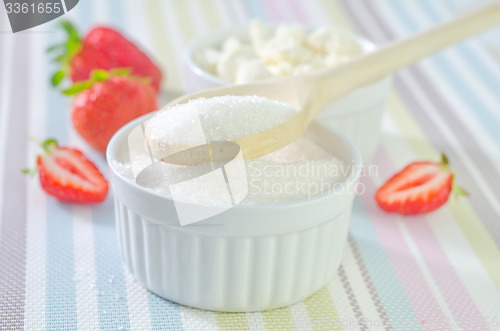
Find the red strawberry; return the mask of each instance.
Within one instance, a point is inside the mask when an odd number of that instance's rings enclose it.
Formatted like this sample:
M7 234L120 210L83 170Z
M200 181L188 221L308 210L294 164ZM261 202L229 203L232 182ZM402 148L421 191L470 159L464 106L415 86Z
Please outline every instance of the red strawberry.
M86 158L81 152L75 149L67 147L58 147L57 142L53 139L48 139L42 145L44 153L37 156L37 168L30 170L24 169L23 172L34 174L38 169L42 189L52 196L62 201L85 203L93 203L102 202L106 198L108 190L108 184L106 180L93 163Z
M126 69L115 69L110 71L98 70L93 71L91 80L76 83L69 89L63 92L69 95L78 94L73 103L72 119L75 128L84 139L97 150L104 154L109 140L116 131L131 120L157 109L157 103L155 90L149 83L149 79L130 75Z
M440 207L447 201L451 191L453 191L458 195L468 195L465 191L459 187L454 182L454 174L450 171L447 157L442 153L442 159L440 163L428 161L414 162L408 165L401 171L388 180L376 193L375 198L378 205L385 211L407 215L427 213Z
M56 61L63 63L63 68L52 77L52 81L53 85L58 85L65 76L69 75L74 82L89 79L91 71L95 69L109 69L126 67L131 68L134 75L149 77L156 91L159 90L162 74L156 65L152 62L150 58L133 43L127 39L119 32L111 28L105 27L95 27L91 29L83 40L81 40L76 30L69 21L65 21L61 24L68 34L68 39L65 44L52 47L48 50L62 49L64 53L56 57Z

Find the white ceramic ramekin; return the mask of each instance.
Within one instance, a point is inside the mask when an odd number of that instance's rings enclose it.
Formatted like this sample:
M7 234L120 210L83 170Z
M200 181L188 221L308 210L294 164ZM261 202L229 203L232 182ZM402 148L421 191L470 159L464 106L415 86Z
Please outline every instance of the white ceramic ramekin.
M351 139L360 152L365 163L371 160L379 141L381 118L386 106L386 100L391 87L392 78L389 76L383 79L349 94L326 107L318 117L319 121L329 127L334 128ZM234 36L244 41L249 40L248 27L217 30L213 31L194 40L186 49L184 56L184 75L188 92L195 92L205 89L223 86L230 83L204 70L195 60L195 55L208 47L219 47L229 36ZM340 32L355 39L366 52L373 51L376 47L373 43L363 38L344 31Z
M291 304L307 297L326 284L338 267L346 239L352 203L361 169L361 157L353 145L345 138L331 130L312 122L307 134L347 164L347 177L330 193L314 196L309 199L273 205L238 205L222 213L200 222L184 226L179 225L172 199L140 186L131 179L121 176L113 165L126 146L128 133L149 115L135 120L118 131L110 141L107 151L111 186L114 192L116 225L122 257L128 269L145 287L162 297L181 304L209 310L235 312L266 310Z

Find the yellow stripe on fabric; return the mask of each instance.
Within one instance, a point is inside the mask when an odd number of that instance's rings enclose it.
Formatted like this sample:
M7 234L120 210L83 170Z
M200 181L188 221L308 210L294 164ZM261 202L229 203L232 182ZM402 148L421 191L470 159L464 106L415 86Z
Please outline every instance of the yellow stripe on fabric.
M309 319L313 330L342 330L341 322L332 298L328 289L326 286L304 301L304 304L308 313Z
M481 263L495 284L498 290L500 290L500 268L498 264L500 260L500 251L487 231L484 227L467 200L463 198L461 199L455 199L452 197L449 201L448 205L460 228L472 247Z
M467 199L454 199L452 196L447 205L465 237L466 237L477 257L486 271L497 287L500 291L500 268L498 268L498 261L500 261L500 251L487 231ZM419 159L431 159L435 157L436 152L428 140L423 132L418 126L409 111L404 105L397 95L393 93L389 98L389 114L402 132L405 132L405 139Z
M197 35L195 24L193 20L193 15L190 9L187 1L170 1L171 6L170 8L175 11L175 16L177 19L177 23L180 28L179 32L184 46L194 39ZM195 4L197 4L204 1L200 1Z
M354 30L351 21L349 20L341 7L340 0L320 0L320 3L325 10L327 14L331 17L336 25L346 30Z
M223 10L219 6L218 2L215 0L205 0L200 2L196 4L201 4L203 14L204 14L208 27L213 28L219 28L223 26L224 21L221 13L216 9Z
M229 330L227 331L236 330L249 330L247 319L245 313L224 313L216 312L216 318L217 324L220 330Z
M431 159L435 158L436 153L429 143L423 132L412 117L409 111L395 92L391 92L387 102L389 115L391 116L398 127L405 129L400 131L403 132L406 141L411 147L418 157L424 159Z
M270 330L294 330L296 329L293 321L290 309L287 307L283 307L285 308L280 308L262 312L262 317L265 323L266 328Z
M161 63L161 65L165 70L164 74L166 83L164 83L164 87L174 89L179 91L182 90L181 70L177 60L175 57L175 47L165 22L165 18L162 14L163 12L161 4L155 0L148 0L143 1L146 14L150 23L151 33L153 39L154 47L157 48L159 56L157 60Z

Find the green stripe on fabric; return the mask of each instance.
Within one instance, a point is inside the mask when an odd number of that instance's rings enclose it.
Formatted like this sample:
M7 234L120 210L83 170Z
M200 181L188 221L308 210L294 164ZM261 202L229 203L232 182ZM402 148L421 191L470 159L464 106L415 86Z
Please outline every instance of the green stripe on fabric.
M201 7L205 17L207 25L211 28L218 28L222 27L224 22L220 9L220 7L218 7L218 2L214 0L205 0L200 2Z
M346 30L352 31L353 29L352 24L345 14L340 5L339 0L321 0L320 3L335 24L337 26Z
M486 230L468 202L464 199L456 199L450 198L448 205L452 213L463 233L469 242L481 263L499 291L500 291L500 269L498 266L498 261L500 261L500 252L487 230Z
M296 330L292 317L290 309L287 307L283 307L285 308L280 308L262 312L262 316L265 323L266 328L270 330Z
M247 319L245 313L224 313L216 312L216 319L218 327L222 330L229 330L227 331L236 330L249 330Z
M388 112L390 116L394 121L398 127L405 129L400 132L404 132L404 137L407 143L418 157L424 159L434 159L436 154L435 152L428 142L427 139L412 117L409 111L395 92L389 94L388 103Z
M181 34L182 41L184 46L196 37L197 33L195 25L193 18L192 10L189 6L188 1L171 1L172 6L171 8L175 11L175 15L177 19L177 25L181 28L177 31ZM198 3L194 4L198 6ZM206 14L202 13L204 15Z
M154 46L157 50L158 60L165 71L164 87L180 91L183 89L181 77L181 67L177 58L173 41L168 31L167 25L165 21L165 17L162 15L163 11L159 2L151 0L143 1L146 14L150 23L150 28Z
M323 287L323 288L304 301L304 304L308 313L310 322L313 330L342 330L341 322L332 298L327 287Z
M484 227L471 205L466 199L460 199L458 200L451 198L447 205L463 234L470 244L477 257L497 288L500 290L500 268L498 268L498 261L500 261L500 251L493 241L491 237ZM403 104L397 95L392 94L389 99L389 113L398 127L405 133L405 139L419 159L432 159L436 154L430 143L416 123L412 116Z

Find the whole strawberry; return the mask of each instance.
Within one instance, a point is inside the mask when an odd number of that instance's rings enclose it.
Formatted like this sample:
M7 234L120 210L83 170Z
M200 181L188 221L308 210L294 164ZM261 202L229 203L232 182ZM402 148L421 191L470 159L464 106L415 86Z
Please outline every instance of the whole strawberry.
M122 68L126 67L131 68L132 74L140 76L149 77L152 84L157 92L159 90L162 77L161 72L151 59L133 43L126 38L119 32L111 28L98 26L91 29L82 41L78 32L70 22L66 21L61 23L68 35L68 39L64 44L51 47L49 50L58 50L63 52L54 59L62 64L62 68L52 76L52 84L55 86L59 84L65 76L70 76L73 82L88 80L93 69L102 69L107 70L115 68Z
M116 131L131 120L157 109L156 91L149 83L149 79L130 75L127 69L114 69L110 71L98 70L93 71L90 80L75 83L72 87L63 92L68 95L77 94L72 104L72 118L73 124L78 133L94 148L104 154L109 140Z
M465 191L455 184L454 179L454 174L450 171L448 159L443 153L441 163L428 161L413 162L389 179L376 193L375 198L378 205L385 211L408 215L423 214L437 209L447 202L451 191L458 195L468 195Z
M62 201L84 203L95 203L102 202L106 198L108 191L108 184L106 180L93 163L89 160L79 151L75 149L67 147L59 147L54 139L49 139L40 144L44 150L43 154L37 155L37 167L34 169L23 169L24 173L32 174L39 173L39 178L42 189L52 196Z

